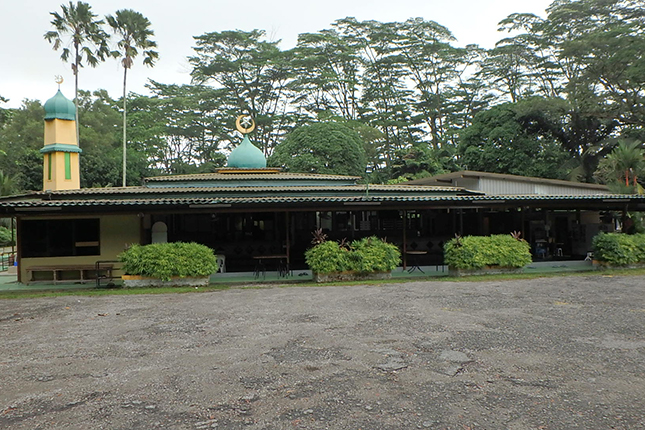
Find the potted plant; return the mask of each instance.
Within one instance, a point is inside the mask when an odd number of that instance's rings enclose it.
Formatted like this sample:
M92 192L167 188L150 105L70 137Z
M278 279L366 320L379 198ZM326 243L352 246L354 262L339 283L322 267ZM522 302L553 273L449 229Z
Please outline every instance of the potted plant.
M305 253L306 262L312 271L316 282L327 282L372 279L386 279L390 277L392 272L400 263L400 250L394 245L373 236L354 241L348 244L344 240L340 243L319 238L314 240L315 246L309 249Z
M216 256L209 247L195 243L173 242L175 243L161 243L146 245L132 245L118 257L123 263L123 279L125 287L144 286L206 286L209 282L210 275L216 272L217 268Z
M524 266L532 262L529 245L525 240L521 239L519 231L508 235L476 236L469 236L463 237L457 236L444 244L444 261L448 265L451 276L460 276L478 274L509 273L522 271Z

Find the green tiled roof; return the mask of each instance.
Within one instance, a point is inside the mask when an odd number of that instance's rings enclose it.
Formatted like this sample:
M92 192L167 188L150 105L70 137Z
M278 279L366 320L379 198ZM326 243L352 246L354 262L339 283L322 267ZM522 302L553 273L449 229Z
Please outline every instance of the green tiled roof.
M200 197L169 197L128 199L118 198L88 199L69 199L17 200L13 199L4 201L0 200L0 208L18 208L87 207L99 207L130 206L134 207L151 206L189 206L193 208L201 206L208 207L209 205L252 206L264 205L289 204L315 204L317 208L322 204L350 204L355 203L369 205L379 205L383 203L413 203L418 202L431 203L441 206L449 205L462 206L482 205L481 207L500 205L507 203L514 204L536 202L540 203L553 202L574 202L596 204L603 204L607 206L618 207L628 203L645 204L645 196L637 195L587 195L565 196L487 196L479 195L457 196L417 195L406 195L368 196L361 195L349 196L285 196L263 197L218 197L214 198Z
M237 187L131 187L105 188L88 188L72 190L44 191L34 192L34 196L47 196L47 198L56 199L60 196L122 196L122 197L166 194L191 195L207 194L214 195L227 195L236 194L252 196L261 195L273 195L286 196L290 195L315 194L327 195L346 194L360 195L367 194L412 194L417 193L458 194L482 194L475 192L471 192L459 187L391 185L339 185L321 186L259 186Z

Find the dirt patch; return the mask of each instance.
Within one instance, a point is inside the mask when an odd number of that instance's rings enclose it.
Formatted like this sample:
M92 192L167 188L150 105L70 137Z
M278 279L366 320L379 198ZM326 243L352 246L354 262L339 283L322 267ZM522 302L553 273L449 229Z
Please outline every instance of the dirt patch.
M79 428L108 429L391 429L414 428L451 429L628 429L645 428L645 277L593 276L478 283L422 282L376 286L285 288L234 290L197 294L138 296L68 297L0 301L0 387L0 429L56 429Z

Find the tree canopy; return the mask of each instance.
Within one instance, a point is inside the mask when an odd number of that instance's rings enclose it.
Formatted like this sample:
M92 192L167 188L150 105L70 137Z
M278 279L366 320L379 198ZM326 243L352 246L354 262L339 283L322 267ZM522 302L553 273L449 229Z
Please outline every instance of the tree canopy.
M493 49L456 46L451 30L434 21L416 17L400 22L362 21L352 17L337 19L326 28L301 34L294 49L281 49L279 41L268 40L264 30L228 30L195 35L194 53L190 57L192 83L185 85L148 81L149 95L127 94L115 101L105 93L78 93L81 130L81 146L84 150L82 184L115 185L119 167L116 134L128 129L128 183L135 184L143 174L204 172L225 164L226 154L240 141L233 122L239 114L251 114L258 125L252 138L270 159L290 169L363 175L367 169L370 179L382 183L466 168L494 172L604 182L613 151L621 141L645 142L645 12L639 0L554 0L543 17L518 11L499 22L500 39ZM40 188L42 117L37 115L41 103L27 100L20 109L0 109L0 168L24 189ZM62 4L62 13L52 12L54 29L45 37L63 50L64 60L82 59L73 69L77 73L82 64L99 65L106 41L100 21L85 2ZM329 123L359 135L361 167L339 164L345 155L334 151L343 145L332 143L329 161L304 137L309 153L292 145L294 138L314 133L315 127ZM77 55L74 50L73 28L77 21L89 26ZM122 65L133 64L133 45L121 33ZM150 64L154 61L154 44L137 47ZM151 34L144 16L138 27L150 42ZM118 13L107 22L121 30ZM128 118L116 125L118 115Z
M303 126L295 129L276 147L273 154L266 163L271 166L282 167L291 172L365 176L366 158L363 143L358 133L338 123L322 122Z

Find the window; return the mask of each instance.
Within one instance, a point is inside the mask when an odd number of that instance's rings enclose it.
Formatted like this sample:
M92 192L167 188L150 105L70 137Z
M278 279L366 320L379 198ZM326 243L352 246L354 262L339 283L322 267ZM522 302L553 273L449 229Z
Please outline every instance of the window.
M27 220L21 222L21 251L23 257L45 257L68 256L100 255L100 219L69 219L67 220Z
M65 179L70 181L71 177L71 154L67 151L65 154L64 152L65 172Z

